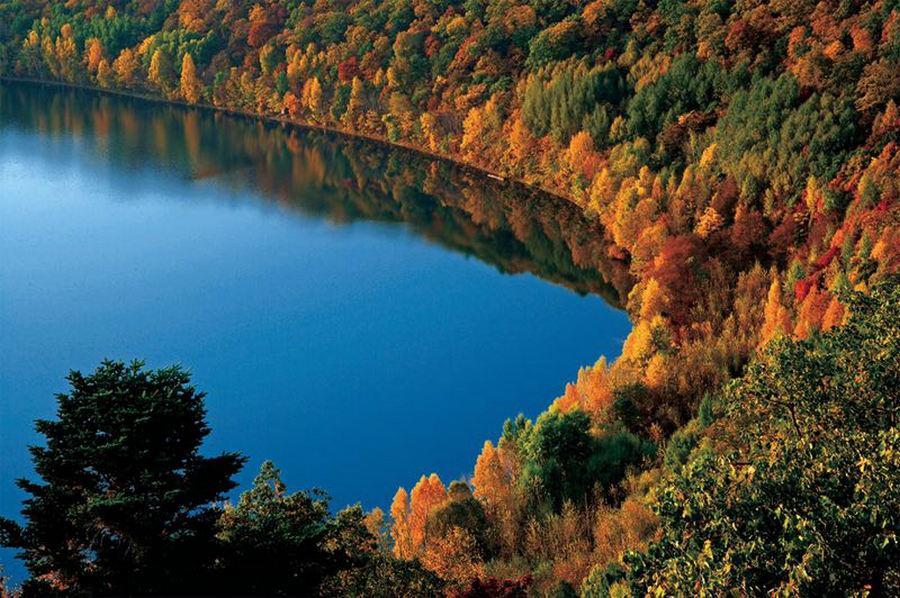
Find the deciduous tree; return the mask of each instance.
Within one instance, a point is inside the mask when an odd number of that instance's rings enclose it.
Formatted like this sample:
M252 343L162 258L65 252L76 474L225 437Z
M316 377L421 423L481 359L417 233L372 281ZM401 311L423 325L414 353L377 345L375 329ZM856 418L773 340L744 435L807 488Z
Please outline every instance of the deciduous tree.
M185 53L183 58L180 79L180 88L183 99L192 104L200 101L202 89L202 85L196 73L195 65L190 53Z

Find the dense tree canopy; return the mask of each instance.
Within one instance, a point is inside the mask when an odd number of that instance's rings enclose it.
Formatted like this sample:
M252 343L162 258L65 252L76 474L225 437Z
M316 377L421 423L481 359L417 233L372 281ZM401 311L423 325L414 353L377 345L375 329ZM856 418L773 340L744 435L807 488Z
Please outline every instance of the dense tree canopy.
M446 194L434 204L459 206L461 226L510 231L502 240L579 278L585 270L601 270L613 283L634 324L620 358L583 367L543 416L511 420L497 443L487 442L477 461L468 499L431 475L395 497L389 534L398 560L367 561L386 579L414 578L406 588L436 588L419 574L423 565L459 591L524 592L522 578L534 595L623 591L625 582L662 587L744 588L747 594L777 588L806 594L852 591L888 592L897 586L891 572L880 579L871 571L894 551L893 539L880 547L853 543L873 540L872 525L851 513L857 499L860 505L892 504L890 495L869 499L853 493L884 490L870 475L890 480L890 436L826 393L832 407L849 419L831 441L808 447L810 435L837 425L801 396L787 413L791 421L805 408L808 428L784 424L775 377L819 393L815 384L838 384L843 361L826 358L832 337L851 343L859 364L871 348L853 330L877 343L894 329L857 323L836 334L852 310L878 321L849 291L866 294L900 268L900 74L900 6L894 1L636 2L632 0L415 0L94 2L17 1L0 4L0 75L52 80L161 97L387 139L537 185L573 202L587 218L526 217L534 208L505 198L493 204L474 190ZM685 494L703 503L695 512L735 527L704 536L672 506L651 511L652 498ZM714 434L739 422L772 442L764 447L743 439L754 465L738 465L735 448ZM809 529L864 557L859 568L843 563L808 537ZM780 338L813 343L782 345L752 368L747 381L722 393L723 384L742 375L765 345ZM876 415L883 396L853 385L824 389L855 397ZM719 424L700 426L695 418L712 395L728 406ZM810 490L834 470L836 486L815 514ZM861 469L841 442L888 453ZM810 366L809 377L776 362L782 353ZM410 210L409 185L397 185L396 210ZM620 557L631 549L646 555L624 568ZM779 514L773 497L794 493L808 505L782 500ZM695 441L713 448L688 459ZM748 390L763 377L771 394ZM294 164L303 151L287 144Z
M629 556L635 592L647 587L668 593L722 595L735 588L748 595L837 596L857 595L888 596L900 594L900 519L900 429L900 288L895 281L874 291L870 298L857 294L849 300L852 316L844 326L808 341L779 341L719 398L719 421L710 437L658 492L654 508L660 515L664 537L646 553Z

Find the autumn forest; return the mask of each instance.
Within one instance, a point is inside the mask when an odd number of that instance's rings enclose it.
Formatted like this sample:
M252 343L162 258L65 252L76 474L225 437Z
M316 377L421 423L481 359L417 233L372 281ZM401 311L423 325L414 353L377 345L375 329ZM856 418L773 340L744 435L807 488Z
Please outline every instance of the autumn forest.
M481 243L494 247L497 221L527 247L524 212L542 224L542 251L496 257L506 271L556 271L556 281L580 292L601 294L626 311L633 327L621 351L578 369L538 417L500 420L464 479L443 480L427 471L369 513L356 506L336 513L316 490L288 492L270 461L238 501L221 503L245 459L234 452L208 458L197 452L208 433L202 394L179 367L153 370L138 362L104 362L93 373L71 373L68 394L58 397L58 419L37 422L48 448L32 449L35 468L46 484L23 481L25 522L1 519L0 544L18 549L29 571L21 596L189 594L496 597L747 596L900 596L900 65L900 2L830 0L72 0L0 2L0 79L81 87L338 132L411 149L523 184L497 202L439 176L428 182L442 207L423 221L482 225ZM90 430L122 425L135 439L112 444ZM564 199L566 207L550 212L531 193ZM157 423L133 415L147 408L160 418ZM152 463L143 470L128 465L136 458ZM265 153L266 137L247 151ZM374 210L362 197L355 209Z

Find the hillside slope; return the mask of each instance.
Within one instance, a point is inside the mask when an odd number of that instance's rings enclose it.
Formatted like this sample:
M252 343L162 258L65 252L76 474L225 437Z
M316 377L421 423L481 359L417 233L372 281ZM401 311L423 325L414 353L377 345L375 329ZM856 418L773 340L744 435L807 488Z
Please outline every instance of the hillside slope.
M238 2L226 0L15 2L0 4L0 74L88 85L278 117L402 143L535 184L566 196L602 223L610 257L627 264L635 282L626 300L634 328L619 359L584 368L540 419L509 421L498 444L486 443L471 480L478 517L456 504L473 504L459 488L454 496L435 475L396 495L392 510L394 553L416 559L461 587L472 577L532 575L532 592L541 595L578 588L593 569L618 579L605 565L661 536L671 541L672 522L663 508L661 529L652 509L660 479L681 465L671 456L692 432L682 429L727 381L741 374L763 345L780 336L812 340L845 322L849 290L865 293L897 271L900 260L900 109L900 3L785 0L681 2L468 0L464 2L395 0ZM825 570L795 569L787 593L886 592L855 577L842 586L806 586L804 578ZM767 565L746 560L732 564L737 572ZM738 591L753 595L770 588L749 584ZM669 566L654 555L642 567ZM740 582L725 575L713 589Z

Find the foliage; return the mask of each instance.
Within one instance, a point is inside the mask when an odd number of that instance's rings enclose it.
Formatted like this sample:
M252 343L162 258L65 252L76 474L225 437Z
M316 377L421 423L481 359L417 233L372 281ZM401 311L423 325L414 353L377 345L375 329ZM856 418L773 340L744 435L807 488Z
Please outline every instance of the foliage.
M582 129L586 129L601 146L606 144L610 123L610 115L625 95L626 87L622 74L618 69L599 67L589 70L582 65L561 67L547 83L542 76L531 78L524 96L522 106L522 119L534 135L541 137L549 133L559 142L565 142Z
M810 341L778 341L738 380L726 390L722 400L728 419L720 452L699 452L658 491L655 508L661 517L665 536L644 555L629 556L635 590L649 586L650 591L720 595L734 589L747 594L812 595L893 595L900 591L900 550L898 546L900 495L900 431L896 428L900 406L900 290L895 281L874 290L870 298L857 293L847 299L852 315L845 325Z
M429 514L449 500L442 482L426 477L415 496L398 492L392 528L394 551L406 558L422 558L449 576L502 570L498 580L533 573L533 591L542 594L578 584L623 551L593 529L598 512L612 529L633 523L637 533L620 535L641 549L650 529L626 471L643 466L685 476L722 456L707 436L740 414L695 417L703 398L743 371L766 343L826 336L845 322L847 289L867 292L900 268L899 172L900 166L900 10L895 3L681 2L514 0L339 0L333 3L186 0L178 3L14 2L0 5L0 73L168 97L370 136L419 148L542 187L573 202L587 216L571 218L565 207L535 208L539 201L490 200L472 184L436 197L430 221L403 195L414 191L401 171L389 168L398 191L386 201L361 182L344 214L377 213L386 218L414 218L459 247L458 230L480 229L479 244L503 269L565 272L564 281L580 290L608 289L587 273L605 275L635 323L619 359L582 368L544 416L510 423L496 446L487 443L475 469L473 497L484 505L484 522L466 500L465 515L449 526L451 541L428 530ZM359 160L335 181L357 181L368 160ZM401 561L379 561L378 569L403 577ZM824 572L819 555L795 570ZM720 472L702 480L726 486L734 481ZM811 472L829 463L821 456L807 463ZM295 165L302 152L281 151ZM461 555L458 562L437 556L443 551ZM651 445L668 448L650 459ZM745 574L736 563L728 575ZM620 593L622 581L606 584Z
M585 495L593 491L595 485L602 489L611 488L624 477L627 468L639 465L643 458L653 456L656 447L625 431L611 432L595 437L590 432L591 423L589 417L581 411L572 411L562 415L550 413L543 414L525 436L519 440L519 446L524 457L521 482L548 502L553 510L559 509L566 500L580 501Z
M491 577L483 580L478 578L472 579L466 587L454 591L449 594L450 598L525 598L532 581L528 576L518 579L510 580Z
M329 514L327 501L318 491L304 491L288 495L279 473L271 461L265 461L251 489L243 493L236 505L226 505L219 521L219 538L224 544L224 552L217 564L217 582L224 588L240 587L252 595L299 595L319 587L326 578L362 562L366 554L375 551L375 540L362 524L362 512L357 508L340 513L333 519Z

